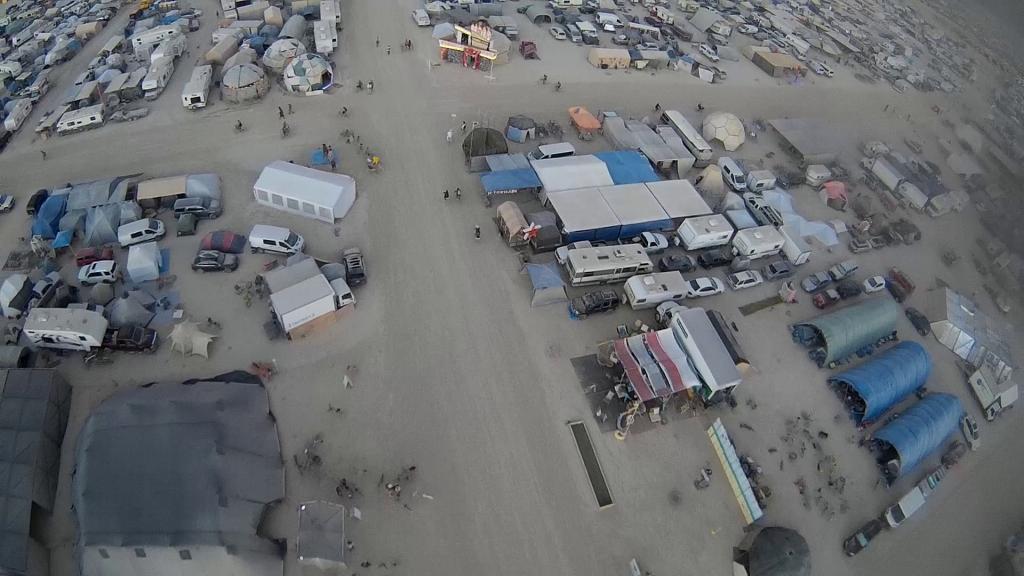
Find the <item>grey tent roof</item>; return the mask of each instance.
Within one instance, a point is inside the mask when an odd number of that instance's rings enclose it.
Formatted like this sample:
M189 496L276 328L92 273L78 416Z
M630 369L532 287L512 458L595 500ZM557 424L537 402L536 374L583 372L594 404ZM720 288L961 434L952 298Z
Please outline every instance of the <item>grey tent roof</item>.
M284 498L284 471L277 430L266 392L258 379L239 371L211 379L178 383L156 383L146 387L119 391L97 407L86 420L78 442L72 495L78 526L79 546L133 547L138 546L230 546L233 555L272 558L278 575L283 571L279 547L256 533L268 505ZM194 573L218 573L213 567L195 565ZM207 558L195 558L195 562L216 562Z
M531 4L526 9L525 14L533 23L538 24L541 22L551 23L553 19L551 12L546 9L543 5L537 4Z
M89 208L86 215L85 233L83 239L86 246L100 246L117 242L117 230L119 226L121 210L119 204L106 204Z
M824 344L826 355L822 363L826 364L849 357L858 350L887 336L896 330L896 324L901 314L901 307L888 297L876 297L842 309L798 324L810 326L818 331Z
M345 506L323 501L309 501L299 505L299 527L297 539L297 548L298 560L302 563L315 565L326 568L345 562Z
M71 185L73 186L68 194L67 211L85 209L113 202L120 202L126 199L127 186L120 185L125 180L124 176Z
M492 128L478 127L469 132L462 144L463 151L467 159L472 157L485 156L496 154L504 154L508 153L508 146L504 136L501 132Z
M525 264L525 270L528 274L534 289L534 294L531 301L531 306L540 306L567 301L567 297L565 292L564 283L561 278L559 270L554 262L540 264L532 263Z
M0 490L0 573L22 573L29 570L29 547L31 512L33 502L45 510L52 510L59 476L60 450L67 424L70 407L70 388L55 370L13 369L0 371Z
M810 550L806 541L797 531L780 527L769 527L764 529L754 538L748 553L748 576L811 576Z
M107 305L109 316L108 320L111 328L116 328L124 326L136 325L145 327L151 321L155 314L148 309L134 297L129 296L122 298L117 298Z

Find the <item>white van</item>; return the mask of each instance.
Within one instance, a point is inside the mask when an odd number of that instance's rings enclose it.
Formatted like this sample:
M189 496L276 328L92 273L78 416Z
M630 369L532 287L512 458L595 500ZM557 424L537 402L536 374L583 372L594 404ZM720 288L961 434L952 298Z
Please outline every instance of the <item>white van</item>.
M422 9L414 9L411 14L413 19L417 26L425 27L431 24L430 18L426 10Z
M770 170L753 170L746 174L746 180L747 190L751 192L760 193L775 187L777 182L775 175Z
M573 156L577 153L572 143L562 142L560 143L542 145L529 154L530 158L534 160L540 160Z
M633 310L652 308L666 302L682 303L686 299L687 289L687 284L682 274L677 271L672 271L633 276L627 279L624 286L626 297Z
M912 490L902 497L897 503L886 510L884 517L889 526L894 528L899 526L909 517L922 507L926 501L926 497L920 487L915 486Z
M121 247L128 247L135 244L159 239L163 237L165 233L165 228L162 221L152 218L139 220L119 226L117 231L118 241Z
M602 26L606 24L612 24L614 27L619 28L624 27L624 23L616 14L604 12L596 12L596 22Z
M736 192L745 192L747 185L744 172L737 162L731 158L726 156L718 157L717 163L722 172L722 176L726 183Z
M253 226L248 239L252 253L264 252L288 255L293 255L302 251L304 247L304 241L303 237L286 228L268 225L258 224Z

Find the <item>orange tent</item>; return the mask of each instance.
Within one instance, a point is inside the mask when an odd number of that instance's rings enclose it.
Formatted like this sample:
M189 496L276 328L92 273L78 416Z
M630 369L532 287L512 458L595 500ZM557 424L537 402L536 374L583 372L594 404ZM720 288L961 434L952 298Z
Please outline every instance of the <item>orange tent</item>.
M586 108L579 106L569 108L568 112L572 123L578 132L581 138L588 136L601 129L601 124L595 116Z

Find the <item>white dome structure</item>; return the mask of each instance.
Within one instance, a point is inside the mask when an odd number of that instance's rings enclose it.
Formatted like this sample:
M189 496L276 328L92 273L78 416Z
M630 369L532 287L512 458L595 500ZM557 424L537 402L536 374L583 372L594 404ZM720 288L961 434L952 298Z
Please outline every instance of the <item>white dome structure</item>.
M745 142L745 130L742 122L736 115L726 112L713 112L704 119L702 131L705 141L719 140L727 151L734 151Z
M263 58L263 65L273 72L279 73L283 70L290 60L298 56L307 52L306 47L298 40L291 38L284 38L276 41L270 45L265 52Z
M264 71L257 65L250 63L242 63L227 69L223 75L222 84L222 93L225 100L230 102L237 103L253 101L262 98L269 91L269 82Z
M285 89L291 92L298 92L308 95L319 94L333 85L333 71L328 61L321 56L313 53L305 53L291 60L283 71L283 81Z

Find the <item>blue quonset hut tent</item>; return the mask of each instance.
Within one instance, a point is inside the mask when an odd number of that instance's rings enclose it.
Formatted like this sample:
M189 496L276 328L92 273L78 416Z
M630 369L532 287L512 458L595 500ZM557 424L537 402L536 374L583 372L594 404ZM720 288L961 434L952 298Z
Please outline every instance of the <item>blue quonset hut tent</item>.
M828 365L830 367L863 350L895 335L897 322L901 315L902 310L896 302L887 297L875 297L830 313L793 325L793 339L813 349L808 354L820 366Z
M925 384L930 373L932 364L930 356L922 345L913 341L905 341L894 346L865 363L831 377L828 381L839 389L852 416L858 425L875 421L891 408Z
M639 152L633 150L600 151L593 155L605 163L615 185L626 184L634 184L660 181L661 179L654 170L647 158Z
M45 239L54 239L59 230L59 224L60 220L64 214L67 200L67 196L63 195L50 195L42 204L39 208L31 229L33 235L41 236Z
M891 481L911 471L941 445L956 429L964 411L958 397L948 394L935 393L925 397L880 430L874 436L874 440L880 450L879 461L883 466L886 478Z

